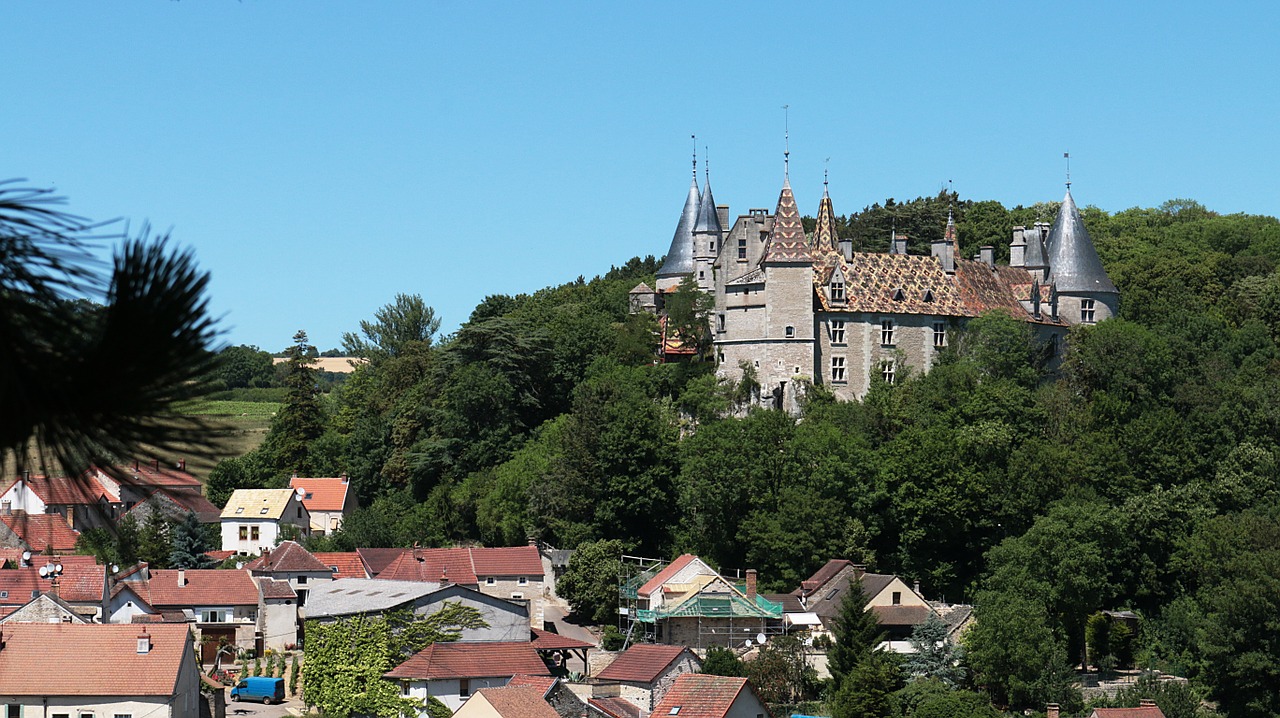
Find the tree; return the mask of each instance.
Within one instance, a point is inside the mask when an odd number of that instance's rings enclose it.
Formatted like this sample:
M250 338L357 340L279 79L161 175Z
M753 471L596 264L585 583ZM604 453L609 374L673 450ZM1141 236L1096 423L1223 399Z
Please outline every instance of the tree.
M884 633L874 612L867 610L867 597L862 588L861 577L847 583L832 630L834 644L828 652L828 660L831 673L837 684L842 684L845 678L861 663L874 653L878 645L883 639Z
M621 557L625 550L621 541L614 539L603 539L579 545L570 558L565 572L556 582L556 593L569 602L576 614L583 619L600 624L608 623L616 616L619 597L618 595L621 571Z
M759 693L762 700L767 703L784 703L793 704L816 697L818 684L816 671L807 663L804 644L797 636L774 636L760 648L755 658L742 663L745 675Z
M138 554L138 559L147 563L152 568L168 568L172 546L172 541L170 535L170 523L158 507L153 506L142 528L139 541Z
M215 376L228 389L271 386L275 375L271 355L255 346L240 345L225 347L218 355L218 362Z
M343 335L343 346L348 355L366 358L375 363L423 348L428 348L440 326L440 320L435 314L434 309L426 305L420 295L397 294L392 303L384 306L375 312L374 321L361 320L360 324L361 334L347 333Z
M904 666L905 671L915 680L937 680L952 688L956 687L964 680L965 670L959 665L964 655L963 648L955 645L948 634L949 628L936 614L930 613L925 622L918 625L913 629L910 642L914 652L908 658Z
M736 677L745 676L745 668L744 664L731 649L718 646L710 646L702 665L701 673L713 675Z
M288 358L283 382L288 391L286 398L273 421L270 432L264 442L263 449L277 475L295 472L301 475L310 475L312 466L309 449L310 443L322 435L325 427L325 416L319 400L318 373L313 347L309 345L306 331L299 330L293 337L293 344L285 351Z
M103 232L104 226L58 210L59 199L46 190L19 187L0 182L0 342L4 347L0 364L0 401L6 408L0 420L0 469L10 475L27 470L33 457L56 464L69 476L78 476L92 461L159 451L209 456L221 435L203 420L174 413L175 404L207 392L214 356L208 349L216 331L207 311L208 273L198 271L190 251L170 251L166 234L153 239L147 226L134 238ZM124 239L107 273L101 271L88 246L99 239Z
M710 348L711 338L709 318L714 308L714 297L698 289L696 282L692 277L685 277L677 288L675 292L667 296L664 305L668 335L677 339L686 346L697 348L698 357L705 355Z
M183 521L173 526L171 530L172 549L169 558L170 567L177 569L191 569L212 568L215 562L205 553L212 549L207 540L204 530L194 513L188 513Z
M831 707L832 718L893 718L898 714L897 700L894 694L899 688L900 674L894 655L879 651L873 651L860 659L839 683Z

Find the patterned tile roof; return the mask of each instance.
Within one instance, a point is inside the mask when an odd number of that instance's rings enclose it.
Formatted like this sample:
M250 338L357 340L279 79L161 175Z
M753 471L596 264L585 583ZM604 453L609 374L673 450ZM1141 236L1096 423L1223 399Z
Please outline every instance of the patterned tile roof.
M813 244L816 249L838 250L838 240L835 215L832 202L824 186L824 194L821 200L817 217Z
M502 718L560 718L556 710L545 700L543 695L536 688L519 686L513 687L508 685L504 687L480 689L477 694L490 704L495 712ZM465 718L467 711L459 709Z
M304 489L303 505L311 512L340 512L345 508L350 484L346 478L314 478L292 477L290 481L290 489Z
M258 605L258 587L247 570L199 569L185 569L185 585L179 585L178 578L180 571L171 569L152 569L147 584L148 596L140 596L152 606L158 608L181 608L197 606L217 606Z
M653 716L678 716L682 718L725 718L739 695L746 693L755 696L746 678L718 676L695 673L684 673L679 676L652 712ZM769 715L767 709L760 702L760 710Z
M599 680L642 683L652 683L674 662L683 654L689 650L682 646L650 644L634 644L621 654L608 666L596 676Z
M235 489L221 513L221 518L246 519L277 520L281 518L290 501L296 495L292 489Z
M335 579L350 578L370 578L369 573L359 553L354 552L318 552L313 554L315 558L330 569Z
M784 180L775 213L775 219L772 230L769 235L762 263L777 262L790 262L809 261L811 256L798 209L788 180Z
M287 540L282 542L274 549L265 551L263 555L246 564L245 568L255 572L332 572L328 566L296 542Z
M182 665L194 655L190 646L191 635L186 625L149 625L144 629L150 639L150 651L144 654L137 652L138 638L144 630L133 625L59 623L55 624L7 624L3 626L3 648L0 652L0 684L8 696L169 696L174 694Z
M473 643L436 643L417 653L385 675L387 678L417 680L442 680L462 678L511 677L517 675L550 675L549 671L529 642L477 642Z
M53 513L29 514L23 511L12 511L11 513L0 515L0 521L6 526L36 553L47 552L51 547L53 551L65 552L74 551L79 534L69 526L61 515Z

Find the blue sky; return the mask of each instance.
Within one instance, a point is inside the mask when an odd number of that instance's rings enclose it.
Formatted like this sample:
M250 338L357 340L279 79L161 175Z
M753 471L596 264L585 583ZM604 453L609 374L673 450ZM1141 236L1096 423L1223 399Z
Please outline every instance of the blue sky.
M1071 151L1075 199L1113 211L1188 196L1218 211L1279 215L1280 117L1280 5L1273 3L718 3L235 2L210 0L96 2L9 2L0 9L0 178L20 177L69 197L71 210L95 218L121 217L167 229L212 273L211 306L223 319L224 341L280 350L301 327L325 350L400 292L421 294L452 330L486 294L523 292L600 273L632 256L665 253L688 187L692 134L709 147L714 196L736 213L774 205L782 178L783 109L790 105L792 183L803 212L815 213L826 165L837 212L846 213L877 201L936 193L950 178L963 197L1023 204L1061 199L1064 151Z

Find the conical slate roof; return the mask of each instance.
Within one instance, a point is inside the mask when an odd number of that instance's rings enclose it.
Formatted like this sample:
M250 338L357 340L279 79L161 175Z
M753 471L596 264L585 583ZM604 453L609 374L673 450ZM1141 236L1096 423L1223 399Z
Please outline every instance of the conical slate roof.
M664 262L657 274L658 277L674 277L690 275L694 272L693 251L693 230L697 220L700 197L696 176L691 182L689 192L680 219Z
M1107 275L1072 197L1068 189L1047 239L1046 247L1050 272L1058 292L1092 292L1119 293Z
M834 251L838 249L838 239L833 204L825 188L824 195L820 202L814 237L814 246L819 250L830 250Z
M810 261L812 256L808 248L798 208L787 178L782 188L775 213L774 223L762 261Z
M723 233L708 177L698 208L695 225L693 229L693 233Z
M1047 254L1041 236L1041 232L1037 226L1034 230L1025 230L1023 235L1025 243L1024 266L1028 269L1042 269L1047 266Z

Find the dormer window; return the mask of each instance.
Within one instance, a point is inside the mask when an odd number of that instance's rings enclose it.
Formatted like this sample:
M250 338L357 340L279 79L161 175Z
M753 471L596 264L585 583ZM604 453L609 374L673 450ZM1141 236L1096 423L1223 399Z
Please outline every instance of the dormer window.
M934 295L932 291L927 288L924 293L922 298L924 302L930 303L934 301Z
M845 295L845 286L842 278L833 278L830 284L830 297L832 302L843 302L846 300Z
M896 288L893 293L893 300L899 302L904 301L906 297L905 292L902 288Z
M1095 300L1090 298L1083 298L1081 301L1081 309L1080 314L1081 322L1087 324L1093 324L1096 320Z

